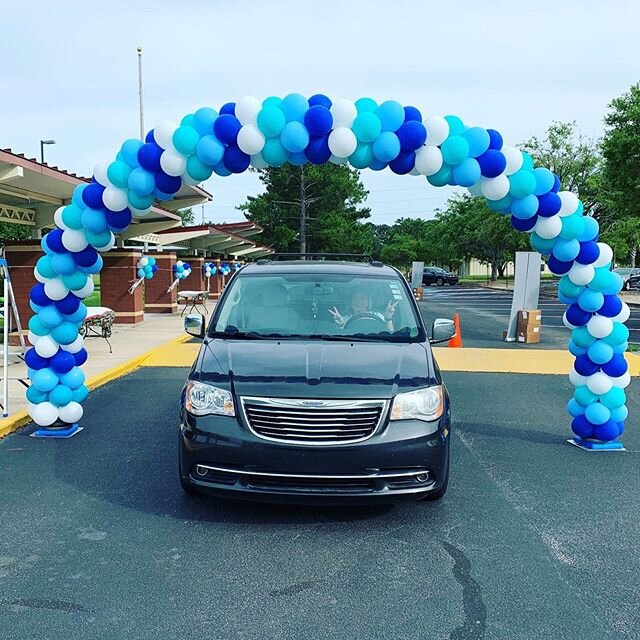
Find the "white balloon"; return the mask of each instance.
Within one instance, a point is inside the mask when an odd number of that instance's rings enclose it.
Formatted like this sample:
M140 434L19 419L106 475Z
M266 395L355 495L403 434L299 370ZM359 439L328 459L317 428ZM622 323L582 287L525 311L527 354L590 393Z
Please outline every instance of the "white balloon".
M506 175L502 174L494 178L483 179L480 186L482 194L489 200L499 200L504 197L509 193L510 183Z
M60 345L61 349L70 353L76 353L80 351L84 346L84 340L82 336L78 335L76 339L71 343L67 345Z
M37 281L44 284L45 283L50 279L40 274L36 266L33 271L34 271L34 276Z
M576 212L579 204L579 200L577 196L573 193L569 191L561 191L557 194L561 201L561 207L558 214L563 217L571 215Z
M411 171L410 171L408 175L415 176L421 176L422 174L417 170L415 166L414 167Z
M176 266L183 266L184 264L185 263L181 260L179 260L176 262Z
M52 425L58 418L58 408L50 402L43 402L36 405L32 405L30 408L30 414L36 424L42 427L46 427Z
M133 217L138 218L142 218L148 215L151 211L151 207L149 207L145 209L138 209L134 207L130 206L129 207Z
M257 116L262 108L262 102L255 97L251 96L244 96L237 101L235 107L235 115L242 125L253 124L257 123Z
M127 208L128 202L127 191L113 186L109 186L103 191L102 198L103 202L106 208L112 211L117 212L122 211Z
M628 371L621 376L617 377L611 377L612 386L625 389L629 385L631 381L631 377Z
M523 161L523 156L521 151L514 147L508 146L503 146L501 150L506 159L505 175L510 175L518 171L522 167Z
M94 168L93 175L97 182L103 186L107 187L111 185L111 183L108 178L107 171L108 167L108 163L98 163Z
M566 311L563 315L562 319L563 323L567 328L571 329L575 329L577 327L568 321L566 315Z
M149 263L149 261L147 257L141 257L138 262L138 267L144 267L148 265Z
M338 157L332 154L330 157L329 162L338 165L346 164L348 162L348 158L347 157L343 158Z
M65 405L58 408L59 418L65 422L72 424L80 420L83 414L83 409L82 405L74 401L72 401Z
M599 256L593 264L594 267L603 267L609 265L613 258L613 252L609 245L602 242L598 242L597 244L600 251Z
M613 322L617 322L624 323L627 321L630 316L630 308L627 303L623 302L622 304L622 308L619 314L615 317L611 318Z
M174 132L177 128L177 125L171 121L165 120L158 124L154 129L153 136L158 145L164 149L173 149L173 144L172 140Z
M80 230L75 230L67 229L62 232L61 241L63 245L68 251L77 252L84 250L89 245L84 231Z
M575 386L584 386L587 382L587 377L577 373L573 368L569 375L569 379L571 383Z
M539 216L535 225L534 230L541 238L548 239L556 238L562 230L562 223L560 218L557 214L550 217L543 217Z
M251 156L251 166L257 169L263 169L268 166L261 153L256 154Z
M333 155L339 158L348 158L355 150L357 146L357 139L352 130L345 126L342 126L335 129L329 134L328 145Z
M86 283L81 289L74 290L74 294L79 297L83 299L87 297L93 293L94 289L94 283L92 277L88 275Z
M51 336L47 335L48 336L41 336L37 342L34 346L36 353L40 356L44 358L49 358L56 354L58 350L59 346L53 339Z
M422 120L427 132L426 145L431 146L440 145L447 139L450 130L447 120L441 116L428 116Z
M594 315L587 323L586 327L590 335L596 338L604 338L610 335L613 329L613 323L611 319L607 317L598 315Z
M415 162L415 168L421 175L429 176L438 172L442 166L443 162L442 151L436 146L424 146L416 151Z
M52 300L56 301L61 300L66 297L69 292L68 288L65 285L60 277L56 277L48 280L44 285L44 290L46 295Z
M27 336L28 341L31 345L35 347L35 346L41 337L35 334L31 331L29 329Z
M595 274L593 266L589 265L582 265L575 262L567 274L572 283L581 286L586 285L591 282Z
M613 387L611 378L602 371L599 371L594 374L587 377L587 388L593 393L597 395L602 395L608 392Z
M357 109L353 101L346 99L337 99L332 105L330 109L333 119L333 128L336 129L344 127L348 128L351 127L357 115Z
M239 131L237 139L237 145L243 152L251 156L260 153L264 147L265 143L265 137L254 124L246 124Z
M68 226L64 224L62 217L62 213L66 207L62 206L64 207L60 207L55 211L54 216L54 221L57 227L64 230L69 228Z
M169 150L165 150L160 157L160 164L163 171L169 175L175 177L181 176L186 170L187 159L181 154L176 151Z

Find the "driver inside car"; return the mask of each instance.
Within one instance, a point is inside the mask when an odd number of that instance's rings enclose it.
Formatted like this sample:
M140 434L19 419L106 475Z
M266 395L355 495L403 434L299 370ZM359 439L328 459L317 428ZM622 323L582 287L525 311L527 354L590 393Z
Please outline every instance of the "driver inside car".
M350 319L356 316L364 314L375 316L379 318L390 332L394 333L393 318L398 301L389 301L383 313L371 310L371 306L370 299L366 291L357 288L352 294L350 301L350 312L344 315L340 313L337 307L330 308L329 311L338 327L343 328Z

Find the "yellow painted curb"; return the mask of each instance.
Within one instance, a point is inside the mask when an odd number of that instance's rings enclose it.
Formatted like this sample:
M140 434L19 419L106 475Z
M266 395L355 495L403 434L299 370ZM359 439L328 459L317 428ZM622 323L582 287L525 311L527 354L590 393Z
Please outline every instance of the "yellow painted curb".
M174 339L157 347L151 349L104 372L95 375L85 381L85 385L91 390L95 389L134 370L142 365L144 361L153 355L156 349L166 350L170 351L191 337L186 335ZM31 418L25 408L8 417L0 420L0 439L16 431L30 422Z

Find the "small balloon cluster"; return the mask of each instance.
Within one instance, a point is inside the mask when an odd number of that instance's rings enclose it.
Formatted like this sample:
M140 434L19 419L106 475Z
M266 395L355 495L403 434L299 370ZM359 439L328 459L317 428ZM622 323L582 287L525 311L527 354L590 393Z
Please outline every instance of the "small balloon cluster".
M240 263L235 263L234 267L236 271L237 271L242 268L243 265Z
M182 279L186 279L191 273L191 267L189 263L178 260L173 268L174 277L178 280Z
M231 272L231 268L229 264L227 263L221 263L219 270L222 276L228 276Z
M204 262L203 267L203 275L207 278L211 278L212 275L215 274L217 269L215 263L211 262Z
M154 257L150 257L142 256L138 261L136 265L138 278L151 279L158 270L158 267L156 263L156 259Z

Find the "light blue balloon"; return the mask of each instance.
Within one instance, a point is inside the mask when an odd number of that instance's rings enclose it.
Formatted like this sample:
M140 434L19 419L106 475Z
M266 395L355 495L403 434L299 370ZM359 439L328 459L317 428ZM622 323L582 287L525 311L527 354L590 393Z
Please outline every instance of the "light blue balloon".
M145 276L145 272L144 269L140 268L138 269L137 270L137 274L138 278L141 278Z
M569 340L568 347L569 352L573 355L577 357L586 354L588 350L586 347L581 347L576 344L573 340Z
M373 147L372 148L374 156L381 162L387 163L395 159L400 152L401 148L400 140L396 134L390 131L382 131L381 133L373 143Z
M611 415L611 419L617 422L624 422L627 418L629 413L627 407L623 405L623 406L610 410Z
M127 139L122 146L120 152L122 158L126 164L133 168L139 166L137 155L139 150L143 143L137 139Z
M129 175L127 184L129 189L139 196L147 196L153 193L155 186L155 178L153 174L140 167L139 167L132 170Z
M51 330L59 325L63 320L62 314L58 311L55 305L49 305L42 308L38 315L39 319L43 326Z
M572 417L576 417L580 415L584 415L586 408L579 403L573 398L567 403L567 411Z
M259 129L267 138L279 136L286 123L286 117L282 110L277 105L265 105L258 114L257 119L257 124Z
M268 138L266 141L262 151L262 156L264 160L269 166L276 167L284 165L288 158L288 153L282 144L279 138Z
M66 314L63 316L65 320L73 324L77 325L85 319L87 315L87 309L85 305L81 303L77 310L72 314Z
M68 205L64 208L61 217L64 224L71 229L76 230L82 229L81 215L86 205L81 208L74 204Z
M588 349L587 353L590 360L596 364L601 365L605 364L610 361L614 354L613 347L609 344L600 340L596 340Z
M110 163L107 169L107 176L110 182L116 187L126 189L128 186L128 182L129 176L132 171L132 166L123 161L115 161ZM137 163L137 155L136 157L136 165Z
M621 354L625 353L628 349L629 345L626 341L616 345L613 345L613 349L615 354Z
M58 376L49 368L44 368L34 372L34 373L31 377L31 381L34 387L40 392L47 393L51 391L58 383Z
M68 275L76 271L76 265L71 253L63 253L61 254L55 254L50 257L50 264L51 268L56 274L61 276Z
M593 240L598 236L599 230L599 224L596 219L590 216L583 216L584 226L584 230L577 239L581 242L585 242Z
M519 219L528 219L532 217L537 213L538 207L538 200L535 195L531 194L521 198L514 198L511 208L511 212L513 216Z
M199 160L208 166L213 168L221 162L223 158L225 147L213 134L209 134L202 137L199 141L196 148L196 154Z
M222 177L226 177L231 175L231 171L226 168L222 162L221 162L214 166L213 167L213 172Z
M593 424L598 425L606 423L611 418L611 413L609 409L600 402L593 402L585 409L585 417Z
M615 295L619 293L622 289L624 282L622 278L618 273L611 271L609 277L609 281L606 286L602 290L603 295Z
M98 255L95 263L88 267L80 267L81 270L88 274L93 274L98 273L102 270L103 262L102 256Z
M72 204L79 209L85 209L86 205L83 200L82 196L83 190L89 185L85 184L80 184L74 188L72 195Z
M51 333L52 338L59 344L64 345L70 344L76 340L78 336L78 330L77 326L69 322L63 322L53 329Z
M101 211L87 208L82 213L82 224L85 230L94 233L100 233L107 230L108 226L105 214Z
M284 148L291 153L300 153L307 147L310 138L307 130L301 122L294 120L287 123L280 134L280 139Z
M589 284L589 288L598 291L604 292L604 290L614 286L614 281L613 274L607 267L598 267L594 269L594 276Z
M349 157L349 161L352 166L358 169L363 169L368 168L372 161L374 160L373 149L371 144L359 143L353 154Z
M180 125L182 125L192 127L194 126L194 114L189 114L185 116L181 119Z
M578 298L578 303L581 309L587 312L591 312L592 313L598 311L602 306L604 302L604 296L601 292L588 288L586 288L580 295Z
M73 390L77 389L83 385L85 380L85 375L79 367L75 366L68 372L60 377L60 383L67 386Z
M580 243L576 240L563 240L558 238L553 248L553 255L559 260L565 262L573 261L578 255L580 251Z
M405 114L403 106L398 101L389 100L382 103L377 109L376 114L380 121L382 131L389 132L396 132L404 122Z
M480 180L481 174L480 164L472 157L465 159L453 169L453 179L458 186L468 187L472 186Z
M303 95L297 93L293 93L286 96L282 101L280 108L285 116L287 122L297 121L302 122L304 121L304 117L309 108L309 104L307 100Z
M49 401L57 407L64 406L71 402L73 398L73 394L72 390L64 385L57 384L49 393Z
M613 322L613 329L610 335L602 339L609 344L613 346L621 344L628 341L629 337L629 330L623 323L617 322Z
M289 154L288 162L294 166L302 166L308 162L308 159L303 151Z
M201 136L211 135L213 132L213 124L218 116L218 111L208 107L204 107L197 110L193 115L192 125Z
M471 127L462 132L462 136L467 142L469 146L469 150L468 155L472 158L476 158L486 152L489 147L490 139L488 132L484 129L480 127Z
M533 174L536 181L536 186L533 193L537 196L548 193L553 188L555 180L553 173L549 169L543 168L537 168L533 170Z

